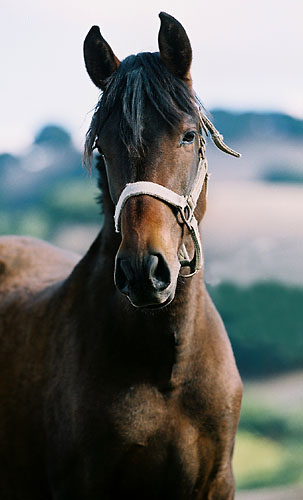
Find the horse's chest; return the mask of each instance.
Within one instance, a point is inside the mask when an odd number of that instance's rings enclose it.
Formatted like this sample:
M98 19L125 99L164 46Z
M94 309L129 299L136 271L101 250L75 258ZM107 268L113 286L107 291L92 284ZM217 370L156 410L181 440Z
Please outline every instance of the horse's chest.
M166 474L169 469L175 478L177 473L190 479L194 484L198 475L200 460L199 454L200 444L200 437L197 429L190 420L180 409L177 398L167 398L155 389L143 387L138 388L130 387L128 391L115 400L110 410L111 425L115 435L115 440L119 442L122 455L119 460L124 472L129 478L134 474L136 481L142 476L144 480L149 482L149 471L153 471L162 485L164 479L161 474ZM152 485L154 477L150 479Z
M117 395L112 402L108 409L110 422L116 436L120 440L125 444L136 444L146 446L150 440L157 434L161 433L165 427L167 430L168 419L172 411L168 402L160 392L153 388L142 386L138 387L130 386L128 389Z
M139 387L130 387L128 391L115 401L110 410L111 414L112 424L117 438L126 448L129 446L135 447L142 454L144 449L152 456L153 450L159 459L160 456L165 457L168 449L174 449L176 454L181 455L195 455L199 439L199 431L182 409L178 396L166 397L160 392L153 388Z

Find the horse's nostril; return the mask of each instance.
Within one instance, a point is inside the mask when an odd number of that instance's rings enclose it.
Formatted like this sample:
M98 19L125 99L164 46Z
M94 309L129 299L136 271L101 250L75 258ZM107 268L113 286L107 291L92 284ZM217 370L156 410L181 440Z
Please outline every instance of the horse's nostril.
M149 255L145 260L145 265L146 273L148 278L152 278L158 265L158 257L155 255Z
M158 290L162 290L166 289L169 285L171 281L171 276L169 268L167 262L161 254L151 257L157 260L153 260L153 265L151 268L152 273L150 275L152 279L154 285Z
M132 277L133 273L132 273L130 265L127 265L127 260L118 259L116 260L115 273L115 283L118 289L123 293L127 293L128 289L128 283Z
M134 270L129 260L125 260L121 259L120 262L121 269L128 281L132 281L134 278Z
M116 259L115 278L115 283L120 292L128 295L130 291L141 290L141 293L160 292L166 289L169 285L171 280L170 271L167 263L163 256L159 254L155 255L149 254L141 258L136 257L130 258L123 258L121 257Z

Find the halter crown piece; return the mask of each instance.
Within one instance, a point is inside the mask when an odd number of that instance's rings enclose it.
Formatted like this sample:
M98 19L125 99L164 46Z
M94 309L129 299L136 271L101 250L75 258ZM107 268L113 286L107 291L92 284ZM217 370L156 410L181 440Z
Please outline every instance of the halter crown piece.
M194 249L194 258L190 260L184 243L180 249L178 255L180 267L190 267L191 273L184 275L183 273L181 277L190 277L197 273L203 266L203 257L202 248L197 220L194 214L194 212L205 181L206 185L206 191L209 177L207 160L205 154L205 140L203 134L203 130L208 137L208 131L214 143L221 151L236 157L240 157L241 155L224 144L223 137L217 130L208 118L204 115L199 107L200 128L199 135L200 142L199 161L196 176L192 186L188 194L184 196L180 195L169 189L159 184L153 182L143 181L128 183L122 192L117 203L114 216L115 226L116 232L120 232L121 215L125 204L129 198L142 195L148 195L161 200L177 209L180 214L183 221L187 227L192 238Z

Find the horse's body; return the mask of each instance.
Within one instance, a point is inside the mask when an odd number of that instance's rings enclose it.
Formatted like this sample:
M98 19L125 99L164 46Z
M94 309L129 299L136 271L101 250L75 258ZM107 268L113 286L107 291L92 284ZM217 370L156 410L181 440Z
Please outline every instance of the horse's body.
M128 496L134 499L186 499L233 500L234 488L231 460L241 401L241 383L224 326L207 293L200 272L186 281L182 278L171 285L176 258L168 248L169 237L161 227L161 223L180 239L180 226L168 205L147 195L134 197L126 203L122 217L122 237L114 231L113 179L108 185L104 162L100 159L103 183L104 228L83 259L33 239L10 237L0 238L0 334L1 348L0 381L0 498L12 500L112 500ZM156 225L164 240L153 235L153 255L138 266L141 274L148 273L141 295L133 285L134 263L126 255L136 244L134 238L151 246L151 228ZM200 219L205 209L205 191L196 210ZM144 306L134 307L124 295L131 296L132 302L143 300ZM148 218L136 218L141 204ZM134 225L127 232L126 225L132 217ZM190 248L191 238L185 234L184 239ZM174 18L162 18L163 25ZM158 285L149 290L150 282ZM166 288L170 291L168 303Z

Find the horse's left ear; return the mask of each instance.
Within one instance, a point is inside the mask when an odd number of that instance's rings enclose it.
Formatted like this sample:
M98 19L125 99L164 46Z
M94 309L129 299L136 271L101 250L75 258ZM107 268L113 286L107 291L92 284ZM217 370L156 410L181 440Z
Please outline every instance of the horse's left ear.
M159 15L161 23L158 39L160 56L169 71L176 76L188 83L191 83L190 68L192 60L192 51L189 39L182 25L173 17L162 11Z
M112 73L118 69L120 62L118 58L114 54L111 48L101 34L98 26L93 26L88 33L84 42L84 56L86 68L89 75L94 84L102 90L104 90L104 82Z

